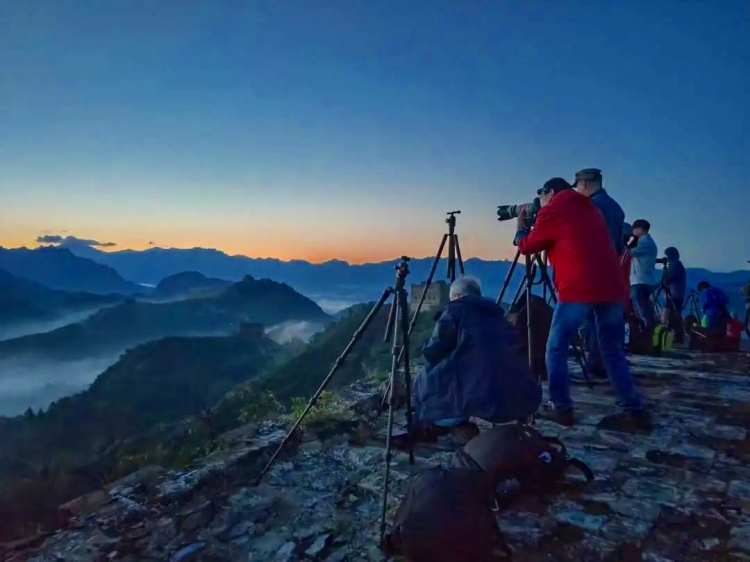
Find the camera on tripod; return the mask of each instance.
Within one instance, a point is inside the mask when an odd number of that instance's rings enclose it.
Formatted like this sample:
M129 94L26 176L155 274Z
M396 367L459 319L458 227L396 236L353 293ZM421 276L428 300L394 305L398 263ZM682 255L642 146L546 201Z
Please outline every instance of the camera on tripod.
M539 197L536 197L532 202L512 205L502 205L497 207L497 221L506 221L514 218L518 218L521 213L524 213L527 225L529 226L533 225L541 208L541 203Z

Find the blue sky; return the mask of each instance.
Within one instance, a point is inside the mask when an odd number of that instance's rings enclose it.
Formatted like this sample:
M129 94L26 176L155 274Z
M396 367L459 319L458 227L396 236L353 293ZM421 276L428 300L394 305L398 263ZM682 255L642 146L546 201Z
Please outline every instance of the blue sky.
M118 247L205 246L248 255L372 261L407 254L423 256L434 252L443 230L443 212L460 207L459 229L465 254L495 259L512 255L512 225L494 221L495 205L528 200L542 182L553 176L569 177L582 167L601 167L608 190L623 205L629 220L648 218L659 247L676 244L688 265L724 270L743 268L750 255L748 230L750 159L747 78L750 73L749 7L740 1L520 2L392 2L336 1L265 2L113 1L91 2L5 2L0 9L0 245L31 244L38 234L67 234L118 243Z

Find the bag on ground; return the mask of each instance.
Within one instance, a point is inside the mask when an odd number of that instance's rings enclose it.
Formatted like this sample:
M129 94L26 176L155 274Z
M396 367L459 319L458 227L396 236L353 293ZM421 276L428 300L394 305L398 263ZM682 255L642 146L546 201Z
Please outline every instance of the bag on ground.
M498 426L484 432L470 441L455 454L451 464L456 467L476 466L484 472L496 498L499 507L513 499L517 494L550 492L559 484L570 467L575 467L582 472L588 482L594 479L594 475L591 469L581 461L570 457L563 443L554 437L546 437L526 424L517 423ZM507 485L514 481L516 485Z
M664 325L656 325L652 334L652 353L655 355L661 355L672 350L675 335L674 330Z
M403 556L410 562L489 562L510 559L512 554L501 533L493 512L493 499L488 483L475 467L446 469L438 467L415 475L408 483L406 493L396 512L391 530L385 537L382 547L387 556Z

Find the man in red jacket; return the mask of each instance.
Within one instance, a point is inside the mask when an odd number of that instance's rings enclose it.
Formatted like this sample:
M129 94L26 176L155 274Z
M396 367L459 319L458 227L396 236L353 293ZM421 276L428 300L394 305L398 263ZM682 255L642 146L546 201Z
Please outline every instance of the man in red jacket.
M602 214L589 198L578 193L563 178L552 178L538 192L542 207L532 228L529 232L523 212L519 218L515 242L523 255L547 251L558 296L546 349L550 406L549 412L540 412L541 416L566 426L574 425L573 404L570 394L570 380L567 361L570 342L590 310L594 310L599 341L607 372L620 403L625 411L639 427L650 428L650 419L634 386L623 348L624 337L623 304L627 297L620 256L616 253Z

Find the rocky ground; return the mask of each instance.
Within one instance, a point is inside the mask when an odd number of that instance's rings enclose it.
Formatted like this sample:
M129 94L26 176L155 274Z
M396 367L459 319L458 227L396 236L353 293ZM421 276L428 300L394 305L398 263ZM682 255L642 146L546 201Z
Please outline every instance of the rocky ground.
M654 409L656 426L650 434L625 433L607 423L615 402L608 384L573 389L581 423L569 430L544 421L535 426L545 434L559 435L573 455L586 461L596 472L596 480L587 484L572 477L555 497L521 499L498 516L500 524L519 561L645 560L655 562L702 560L750 560L750 393L747 355L700 355L677 352L666 358L633 357L632 364L640 388ZM351 409L312 423L294 448L282 457L259 486L254 483L255 476L284 433L280 426L244 426L224 436L222 449L188 472L169 472L157 467L147 468L105 489L71 502L61 510L73 519L66 530L6 549L5 560L38 562L127 560L134 561L270 561L321 560L331 562L384 560L377 547L384 453L385 417L371 414L377 399L377 387L362 382L348 390L345 398ZM418 447L414 467L403 452L395 455L390 511L395 510L408 473L445 462L460 444L448 436L434 445Z

